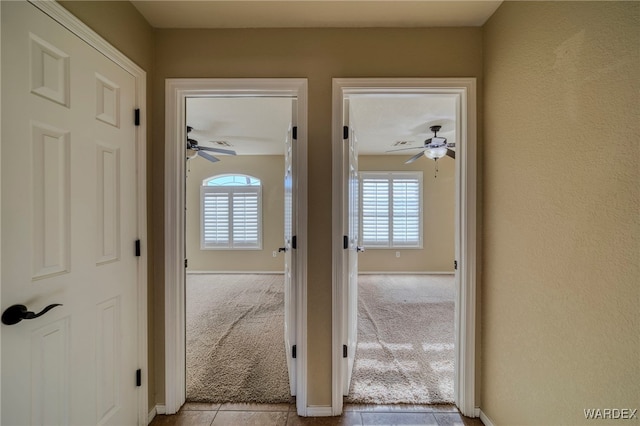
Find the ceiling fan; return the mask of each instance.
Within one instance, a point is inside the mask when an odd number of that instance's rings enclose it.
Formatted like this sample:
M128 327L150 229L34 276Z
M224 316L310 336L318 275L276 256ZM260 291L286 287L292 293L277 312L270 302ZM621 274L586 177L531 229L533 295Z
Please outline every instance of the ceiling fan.
M404 164L409 164L421 157L424 156L431 159L437 160L445 156L445 155L455 159L455 152L451 148L455 148L455 143L447 143L447 139L443 137L438 137L437 134L441 129L441 125L434 125L429 128L434 134L434 136L425 140L424 145L420 147L403 148L394 150L386 151L388 152L392 152L404 150L421 149L421 151L407 160Z
M187 126L187 150L195 151L195 155L192 157L188 157L188 159L193 158L196 156L199 156L207 160L212 162L216 162L220 161L218 158L203 151L207 151L236 156L236 152L233 150L200 146L197 140L189 138L189 133L194 129L190 126Z

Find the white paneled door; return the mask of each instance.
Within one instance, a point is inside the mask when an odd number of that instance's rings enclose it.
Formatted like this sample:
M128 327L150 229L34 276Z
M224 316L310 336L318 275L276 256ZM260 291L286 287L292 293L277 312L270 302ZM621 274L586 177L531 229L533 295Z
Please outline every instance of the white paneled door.
M2 425L135 425L138 417L136 375L138 355L137 277L138 263L134 248L137 233L136 172L136 149L134 119L135 78L29 3L23 2L1 2L2 16L2 312L13 305L22 305L37 314L51 304L61 304L41 316L2 327Z
M347 208L345 222L346 228L344 248L346 252L346 263L347 267L345 281L347 285L343 287L343 314L346 319L343 323L345 341L343 345L343 360L346 364L342 370L346 372L343 376L343 394L348 396L354 364L357 341L358 281L358 253L365 249L361 246L359 208L360 204L359 191L360 184L358 170L358 146L354 131L349 125L349 101L344 99L344 118L345 140L344 150L345 168L344 172L346 177L344 181L347 186L344 192L346 196L345 204Z
M296 326L296 270L295 259L292 250L296 249L295 237L296 209L297 202L294 189L296 173L295 167L296 145L294 138L297 131L296 123L297 107L297 101L293 100L293 112L292 123L286 137L285 143L284 208L284 246L279 249L284 252L284 294L285 316L284 331L286 355L291 395L296 396L296 349Z

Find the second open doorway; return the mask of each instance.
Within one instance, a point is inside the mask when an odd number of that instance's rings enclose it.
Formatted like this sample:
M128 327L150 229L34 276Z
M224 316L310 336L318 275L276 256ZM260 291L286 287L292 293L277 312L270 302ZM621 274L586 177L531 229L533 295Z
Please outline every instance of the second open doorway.
M344 394L346 402L401 403L455 403L464 415L474 416L475 314L475 189L475 112L475 82L471 79L334 79L333 103L334 143L334 259L334 327L333 412L341 413ZM398 323L396 329L382 330L393 322ZM363 379L357 375L364 370L371 374ZM363 269L373 274L358 276ZM366 336L367 327L373 330L372 336ZM405 340L399 335L408 330Z

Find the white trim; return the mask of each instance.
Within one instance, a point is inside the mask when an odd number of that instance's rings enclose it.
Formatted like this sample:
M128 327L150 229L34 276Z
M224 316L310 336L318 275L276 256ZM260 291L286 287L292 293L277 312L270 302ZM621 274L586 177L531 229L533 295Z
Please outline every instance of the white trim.
M480 408L479 410L479 417L485 426L494 426L495 424Z
M146 424L148 404L148 377L150 373L148 369L147 330L147 278L148 252L146 244L147 240L146 203L146 125L146 72L99 35L54 0L41 0L37 1L29 0L31 4L35 6L96 50L132 75L135 81L135 104L141 111L141 125L136 127L136 167L137 179L136 186L138 206L137 229L142 248L141 255L138 259L137 293L138 301L138 325L137 330L138 352L138 364L142 370L142 385L139 389L138 398L138 425Z
M166 408L164 405L158 404L153 407L149 412L147 418L147 425L149 425L157 415L165 415L166 413Z
M459 266L458 273L460 284L455 297L455 338L456 342L454 392L455 402L463 415L473 416L475 407L475 365L476 343L475 337L476 287L476 145L477 141L476 104L476 78L361 78L349 79L335 78L333 82L333 117L332 126L333 156L332 167L333 236L332 349L332 411L335 416L342 412L343 376L342 345L344 340L342 336L343 310L341 298L345 264L342 242L344 192L343 187L343 100L345 95L373 93L450 93L458 96L458 131L460 135L456 157L456 257Z
M3 144L2 141L2 115L1 106L2 102L0 102L0 223L2 223L1 216L2 216L1 199L2 201L1 190L2 186L1 175L2 177L1 168L1 153ZM2 258L1 248L2 244L0 244L0 307L2 304L1 294L2 284ZM2 328L5 328L0 326L0 379L2 376L2 364L1 360L2 346L1 344L2 340ZM2 98L2 92L1 85L2 80L1 76L2 72L1 70L2 68L0 65L0 101ZM2 46L1 33L3 31L0 31L0 58L2 57L1 46ZM0 401L2 401L2 393L1 378L0 381ZM2 21L2 14L1 12L2 8L0 3L0 24ZM0 402L0 419L2 419L2 405ZM0 241L2 241L1 236L1 225L0 228ZM0 64L1 66L1 59Z
M310 417L325 417L332 416L333 414L332 407L327 405L319 406L314 405L312 406L308 406L307 409L307 415Z
M270 79L166 79L166 88L165 168L165 274L165 398L166 412L170 414L176 413L185 401L185 366L184 257L184 188L185 104L186 97L227 96L286 96L297 97L297 156L296 160L297 181L294 185L297 191L296 222L297 247L296 252L296 344L297 348L296 369L296 396L298 415L306 416L307 384L307 344L306 340L307 318L306 300L307 294L307 89L307 79L274 78Z
M455 275L455 272L451 271L359 271L357 275Z
M149 412L147 418L147 425L151 423L155 417L157 413L157 408L154 406Z
M158 413L157 410L157 406L154 406L149 412L147 418L147 425L151 423Z
M239 271L235 270L231 271L223 271L215 270L217 271L197 270L187 270L185 274L190 275L240 275L244 274L249 275L284 275L284 271Z

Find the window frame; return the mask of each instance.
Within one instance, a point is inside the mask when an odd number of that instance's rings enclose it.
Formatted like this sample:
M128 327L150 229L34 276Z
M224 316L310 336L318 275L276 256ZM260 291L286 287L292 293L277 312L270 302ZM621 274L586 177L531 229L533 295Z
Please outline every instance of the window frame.
M256 177L239 173L228 173L210 176L202 180L200 187L200 250L262 250L263 246L263 236L262 223L263 219L262 204L262 180ZM242 196L242 194L255 194L257 198L256 203L256 221L257 235L255 243L234 242L234 217L237 216L234 212L234 199L235 195ZM227 204L227 227L228 239L227 243L217 243L205 240L205 204L206 194L217 194L223 198L226 194ZM257 185L252 184L240 185L208 185L212 180L230 176L237 176L245 178L249 181L257 181Z
M361 195L359 202L359 221L361 236L361 244L367 249L424 249L424 205L424 196L423 175L423 171L360 171L359 176L359 190ZM408 179L413 179L417 180L418 186L418 240L414 243L405 243L397 242L394 238L394 190L393 186L394 180L405 180ZM373 243L370 241L365 241L365 225L364 221L365 213L365 191L364 187L366 179L387 180L387 203L388 207L387 226L388 232L386 241L383 243Z

